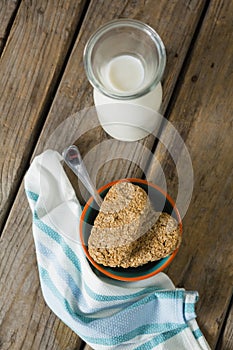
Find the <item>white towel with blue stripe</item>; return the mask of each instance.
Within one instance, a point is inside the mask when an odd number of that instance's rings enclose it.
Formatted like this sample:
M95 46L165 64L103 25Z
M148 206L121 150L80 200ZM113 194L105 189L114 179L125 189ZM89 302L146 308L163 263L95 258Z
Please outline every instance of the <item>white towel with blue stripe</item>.
M140 282L122 282L99 276L94 273L84 255L78 239L78 230L81 208L74 191L62 167L62 158L60 154L51 150L47 150L39 156L35 157L25 177L25 190L33 216L33 230L40 281L43 295L46 302L53 312L81 338L94 349L101 350L113 349L162 350L201 350L210 349L196 322L195 305L198 298L197 292L187 291L183 289L176 289L168 276L162 273Z

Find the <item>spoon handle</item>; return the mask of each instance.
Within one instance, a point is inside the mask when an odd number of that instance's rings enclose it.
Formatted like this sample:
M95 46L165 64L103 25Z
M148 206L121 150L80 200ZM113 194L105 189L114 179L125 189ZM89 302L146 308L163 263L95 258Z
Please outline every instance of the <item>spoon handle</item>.
M93 197L98 206L100 207L103 201L92 182L84 164L79 151L77 147L75 145L71 145L62 152L62 156L63 156L65 162L81 181L86 188Z

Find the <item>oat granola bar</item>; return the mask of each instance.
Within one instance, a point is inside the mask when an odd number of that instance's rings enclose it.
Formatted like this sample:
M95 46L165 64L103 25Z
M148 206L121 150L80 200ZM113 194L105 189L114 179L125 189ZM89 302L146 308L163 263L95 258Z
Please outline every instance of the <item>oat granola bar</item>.
M169 254L176 249L180 241L179 229L176 220L166 213L157 213L153 208L145 191L141 188L128 182L120 182L111 187L104 200L99 213L95 220L88 243L88 249L91 256L97 263L113 267L136 267L151 261L157 260Z

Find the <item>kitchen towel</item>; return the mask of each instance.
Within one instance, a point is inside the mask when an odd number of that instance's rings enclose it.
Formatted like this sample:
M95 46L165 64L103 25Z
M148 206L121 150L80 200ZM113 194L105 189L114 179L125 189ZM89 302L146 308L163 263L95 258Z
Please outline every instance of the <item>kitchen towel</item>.
M25 178L25 190L32 213L32 229L34 238L41 288L45 301L52 311L81 338L94 349L131 349L144 350L148 349L167 350L201 350L210 349L196 321L195 304L198 299L198 293L194 291L187 291L183 289L176 289L167 275L162 273L145 280L137 282L121 282L96 274L90 266L83 252L79 239L79 220L82 209L77 199L73 188L67 177L62 165L62 157L57 151L48 150L33 159Z

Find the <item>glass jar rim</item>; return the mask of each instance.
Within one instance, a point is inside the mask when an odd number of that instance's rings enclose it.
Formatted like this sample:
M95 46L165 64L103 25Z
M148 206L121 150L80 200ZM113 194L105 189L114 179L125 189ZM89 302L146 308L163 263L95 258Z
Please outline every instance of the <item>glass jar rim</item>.
M116 19L106 23L97 29L90 37L85 46L83 55L84 65L87 77L92 86L106 96L111 98L123 100L128 100L138 98L148 93L154 89L161 80L165 69L166 63L166 54L165 47L160 37L156 31L148 25L140 21L132 19ZM141 30L145 33L151 38L155 45L158 52L158 66L156 74L151 81L144 87L140 90L132 93L128 92L109 91L104 85L99 82L94 73L91 62L92 54L94 46L102 35L115 28L119 28L120 27L130 27L135 28Z

